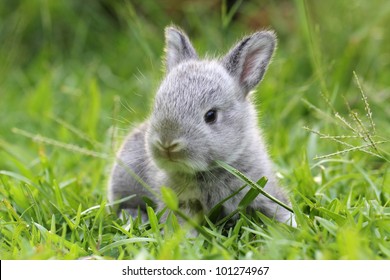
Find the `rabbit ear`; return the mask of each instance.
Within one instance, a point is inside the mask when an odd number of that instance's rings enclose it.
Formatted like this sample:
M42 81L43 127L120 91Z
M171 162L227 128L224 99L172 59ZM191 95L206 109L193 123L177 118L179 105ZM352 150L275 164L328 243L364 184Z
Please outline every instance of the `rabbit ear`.
M261 31L255 33L250 36L246 37L230 50L227 55L223 58L222 63L227 70L239 83L244 90L246 94L256 86L262 79L269 63L275 48L276 42L276 37L274 33L270 31Z
M192 45L190 41L184 32L177 28L172 26L170 26L165 29L166 51L165 49L166 55L166 69L167 73L171 71L174 67L184 61L191 59L198 59L196 52Z

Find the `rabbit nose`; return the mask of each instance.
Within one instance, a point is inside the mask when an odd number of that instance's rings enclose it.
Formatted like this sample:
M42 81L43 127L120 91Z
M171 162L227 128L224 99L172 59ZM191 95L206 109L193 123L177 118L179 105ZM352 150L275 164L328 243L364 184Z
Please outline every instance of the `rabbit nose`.
M180 158L182 154L184 147L183 143L179 140L165 141L163 142L159 140L156 141L156 146L163 156L164 156L172 160Z
M176 140L170 141L165 141L163 142L159 140L156 141L156 146L161 150L169 150L173 152L176 151L180 150L182 145L181 145L180 141Z

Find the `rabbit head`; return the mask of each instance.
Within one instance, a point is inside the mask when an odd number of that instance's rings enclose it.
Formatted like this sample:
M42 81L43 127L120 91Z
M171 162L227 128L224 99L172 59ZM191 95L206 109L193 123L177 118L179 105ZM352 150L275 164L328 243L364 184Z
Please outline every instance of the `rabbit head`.
M250 91L261 81L272 56L276 42L274 33L267 31L261 31L244 38L237 44L221 59L209 60L200 60L191 43L185 33L174 27L168 27L165 32L166 40L166 76L157 93L148 131L146 135L147 150L160 168L168 172L194 173L211 170L215 165L216 160L232 163L242 155L257 132L257 125L256 112L248 96Z

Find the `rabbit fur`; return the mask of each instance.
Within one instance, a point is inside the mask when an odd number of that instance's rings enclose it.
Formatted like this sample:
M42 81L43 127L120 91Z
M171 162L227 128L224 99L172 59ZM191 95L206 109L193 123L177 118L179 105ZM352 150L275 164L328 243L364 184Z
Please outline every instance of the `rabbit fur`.
M263 78L276 46L276 35L271 31L259 31L242 39L223 58L209 59L200 59L186 34L177 27L170 26L165 29L166 47L166 74L156 94L153 110L149 119L140 125L128 135L118 153L110 175L108 196L111 202L132 195L136 196L120 204L120 209L124 209L134 216L140 211L143 217L147 218L144 197L156 199L159 210L165 205L155 197L161 186L167 186L173 189L178 196L181 209L191 216L210 211L215 205L241 187L243 183L234 176L217 165L215 161L222 161L239 170L255 182L265 175L268 180L264 190L285 203L290 204L286 194L279 186L258 125L256 110L249 94ZM251 209L259 211L278 221L296 225L292 213L260 194L250 205ZM224 203L221 215L226 215L237 209L238 204L249 189L248 187Z

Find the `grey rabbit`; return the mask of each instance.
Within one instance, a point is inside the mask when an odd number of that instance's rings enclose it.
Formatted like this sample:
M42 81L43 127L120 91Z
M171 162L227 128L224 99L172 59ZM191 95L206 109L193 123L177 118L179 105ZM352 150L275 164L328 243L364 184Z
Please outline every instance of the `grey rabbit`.
M209 212L215 205L241 187L243 183L231 174L217 165L215 161L222 161L239 170L255 182L265 175L269 179L263 190L289 205L288 197L279 186L258 125L256 111L251 99L250 91L262 80L275 49L276 37L272 31L260 31L244 38L235 45L224 57L216 59L200 59L185 33L177 27L170 26L165 29L166 49L166 75L157 92L151 117L128 135L117 155L110 177L108 194L110 202L135 194L136 196L120 204L120 209L124 209L134 216L140 211L146 219L146 206L143 197L155 198L152 192L160 194L160 186L168 186L178 194L181 209L190 215ZM279 221L295 226L294 216L288 211L260 194L250 205L251 209L260 211L266 215ZM240 201L249 189L248 187L223 204L223 215L227 215L236 209ZM160 201L156 201L159 209L165 205Z

